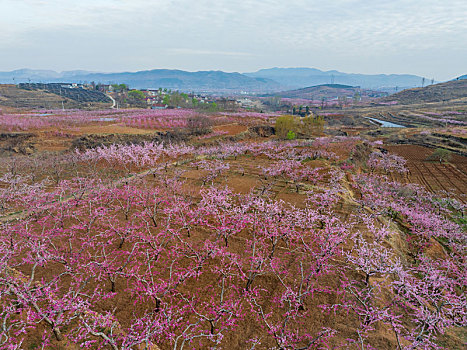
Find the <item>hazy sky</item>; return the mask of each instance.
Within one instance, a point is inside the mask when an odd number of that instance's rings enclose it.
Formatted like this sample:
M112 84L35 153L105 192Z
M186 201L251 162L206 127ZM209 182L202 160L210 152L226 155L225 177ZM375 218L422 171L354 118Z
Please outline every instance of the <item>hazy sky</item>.
M246 72L269 67L313 67L325 70L335 69L346 72L363 73L412 73L443 81L467 73L467 0L204 0L0 0L0 71L23 68L63 70L83 69L97 71L131 71L160 68L194 70L218 70Z

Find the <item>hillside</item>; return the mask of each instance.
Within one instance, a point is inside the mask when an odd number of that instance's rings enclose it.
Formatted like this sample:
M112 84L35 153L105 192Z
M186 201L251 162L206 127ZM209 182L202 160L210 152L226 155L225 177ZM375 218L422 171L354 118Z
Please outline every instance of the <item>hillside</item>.
M258 78L265 78L274 80L283 85L295 88L302 88L308 86L312 86L332 83L349 85L354 86L359 86L366 89L379 89L399 87L413 87L420 86L423 78L415 75L401 74L382 74L374 75L345 73L334 70L327 71L323 71L313 68L273 68L269 69L264 69L251 73L244 73L248 76Z
M440 102L463 98L467 97L467 79L462 79L443 83L426 86L427 87L404 90L381 100L385 102L394 101L398 101L399 104L413 104L431 102Z
M173 89L178 89L188 91L206 91L210 92L223 91L270 91L278 88L279 84L269 79L257 78L251 78L239 73L227 73L220 71L209 71L189 72L178 70L163 70L157 70L143 71L132 73L94 74L88 76L89 79L105 82L118 81L123 81L131 86L138 88L148 87L153 88L163 87Z
M83 89L82 87L78 87L72 88L68 87L68 84L52 83L48 84L34 83L21 83L17 85L20 89L32 91L42 91L54 94L71 99L78 102L96 102L109 103L111 102L110 98L100 91Z
M103 108L108 107L111 103L101 103L88 101L82 97L80 101L74 100L75 96L71 96L69 98L50 92L42 90L29 90L21 89L15 85L9 84L0 84L0 106L19 108L60 109L64 107L67 109L89 107L99 107Z
M342 97L351 98L357 93L363 96L373 97L377 97L381 96L381 92L362 89L359 87L337 84L322 84L322 85L306 87L306 88L285 91L279 92L275 94L270 94L267 96L280 96L284 98L293 98L315 100L319 100L324 99L328 100Z

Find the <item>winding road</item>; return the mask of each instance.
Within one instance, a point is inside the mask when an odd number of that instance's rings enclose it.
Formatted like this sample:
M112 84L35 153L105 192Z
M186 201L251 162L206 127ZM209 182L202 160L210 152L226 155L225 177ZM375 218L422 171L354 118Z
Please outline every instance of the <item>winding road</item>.
M105 95L111 99L113 104L112 105L110 108L114 109L116 105L116 101L115 100L111 95L107 94Z

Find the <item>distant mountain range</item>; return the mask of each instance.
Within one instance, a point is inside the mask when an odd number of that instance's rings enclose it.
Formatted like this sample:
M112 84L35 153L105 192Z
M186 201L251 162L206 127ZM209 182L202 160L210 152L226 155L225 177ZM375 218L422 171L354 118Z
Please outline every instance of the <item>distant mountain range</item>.
M3 83L33 82L53 82L56 80L70 79L95 73L93 72L82 70L66 71L59 73L55 71L51 70L44 70L22 69L6 72L0 72L0 82Z
M82 71L67 71L60 73L54 71L44 70L38 70L22 69L10 72L0 72L0 83L41 82L91 82L108 84L115 83L123 83L127 84L132 88L166 88L176 90L203 92L268 92L280 89L280 84L266 78L254 78L238 73L228 73L220 71L208 71L190 72L179 70L158 69L154 70L133 72L109 73L101 73Z
M362 87L360 88L394 92L397 89L410 88L422 85L422 77L413 75L383 74L378 75L350 74L339 72L334 70L328 71L323 71L313 68L270 68L251 73L228 73L221 71L206 71L190 72L179 70L158 69L145 71L112 73L89 72L81 70L67 71L59 73L51 70L42 70L22 69L9 72L0 72L0 83L41 82L70 82L125 83L134 88L166 88L176 90L200 92L238 93L242 92L255 93L267 93L301 88L323 84L341 84Z
M352 74L340 72L335 70L323 71L313 68L272 68L270 69L262 69L253 73L245 73L248 77L262 78L274 80L282 85L294 88L300 88L325 84L338 84L356 86L367 89L383 90L393 92L396 87L400 90L406 88L411 88L421 86L423 77L405 74L392 74L388 75L384 74L373 75L361 74Z

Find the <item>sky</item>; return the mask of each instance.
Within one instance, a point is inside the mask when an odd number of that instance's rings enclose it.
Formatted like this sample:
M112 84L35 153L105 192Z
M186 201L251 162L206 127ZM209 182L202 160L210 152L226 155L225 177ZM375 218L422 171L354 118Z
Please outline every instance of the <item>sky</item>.
M202 70L215 70L249 72L272 67L309 67L353 73L377 74L402 73L416 74L440 81L467 74L467 1L462 0L258 0L15 0L0 0L0 72L23 68L48 69L58 71L79 69L106 72L136 71L163 68L193 71Z

